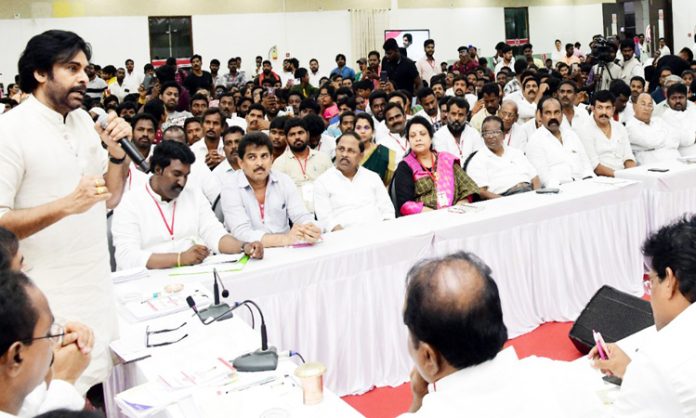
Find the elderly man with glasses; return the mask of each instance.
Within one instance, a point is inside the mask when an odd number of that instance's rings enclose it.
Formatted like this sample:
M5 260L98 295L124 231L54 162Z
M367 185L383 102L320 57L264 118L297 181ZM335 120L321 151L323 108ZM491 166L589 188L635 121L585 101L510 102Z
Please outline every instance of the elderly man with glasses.
M496 116L489 116L482 122L482 135L486 146L474 154L466 168L467 173L479 186L479 195L484 199L497 198L540 188L540 181L535 169L527 159L522 151L513 147L505 146L504 121Z

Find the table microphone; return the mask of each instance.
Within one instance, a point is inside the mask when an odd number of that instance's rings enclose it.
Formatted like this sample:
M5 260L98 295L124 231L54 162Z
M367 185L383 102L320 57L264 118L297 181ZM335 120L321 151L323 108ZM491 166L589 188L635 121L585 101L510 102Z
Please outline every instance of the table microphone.
M122 138L117 141L126 154L143 172L148 173L150 172L150 168L149 164L135 146L126 138ZM108 115L104 114L98 118L97 122L101 127L102 129L106 129L109 123L108 120Z

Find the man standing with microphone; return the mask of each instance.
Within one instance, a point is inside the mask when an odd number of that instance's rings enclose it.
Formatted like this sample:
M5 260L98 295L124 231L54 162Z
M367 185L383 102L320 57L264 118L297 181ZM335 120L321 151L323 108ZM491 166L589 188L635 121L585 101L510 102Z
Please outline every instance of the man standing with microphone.
M108 377L111 368L108 344L116 337L117 325L110 272L106 233L106 210L116 206L120 201L129 164L126 153L117 141L131 138L131 126L122 119L110 115L103 125L94 123L87 112L80 108L86 92L88 80L85 70L91 56L90 46L74 32L51 30L35 36L29 41L19 60L20 83L23 90L31 93L30 97L12 112L0 117L0 225L14 232L20 239L20 246L25 258L26 272L46 295L58 321L69 318L81 321L94 330L96 339L91 364L76 385L81 393Z

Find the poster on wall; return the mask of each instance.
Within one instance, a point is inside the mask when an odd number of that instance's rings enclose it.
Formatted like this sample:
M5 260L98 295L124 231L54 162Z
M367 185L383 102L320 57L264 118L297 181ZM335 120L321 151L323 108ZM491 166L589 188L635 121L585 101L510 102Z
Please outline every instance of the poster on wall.
M416 61L417 60L425 55L423 45L426 40L430 38L430 31L427 29L387 29L384 36L385 41L388 39L394 38L397 42L400 48L404 48L408 57L412 60Z

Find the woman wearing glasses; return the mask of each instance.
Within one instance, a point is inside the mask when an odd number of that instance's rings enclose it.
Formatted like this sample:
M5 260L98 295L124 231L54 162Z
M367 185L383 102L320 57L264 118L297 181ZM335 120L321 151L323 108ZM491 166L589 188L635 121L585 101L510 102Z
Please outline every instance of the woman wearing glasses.
M462 169L458 160L454 155L446 152L436 152L432 147L433 127L424 117L416 116L409 121L406 127L406 135L409 143L410 151L399 164L394 176L394 186L396 197L396 208L399 216L404 216L447 207L468 201L479 192L478 186L467 175Z

